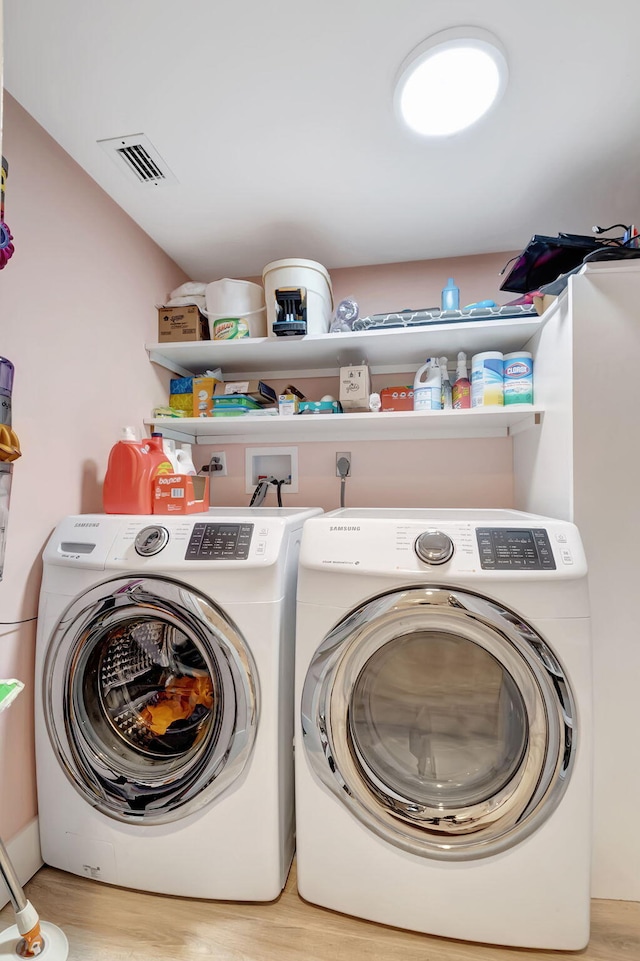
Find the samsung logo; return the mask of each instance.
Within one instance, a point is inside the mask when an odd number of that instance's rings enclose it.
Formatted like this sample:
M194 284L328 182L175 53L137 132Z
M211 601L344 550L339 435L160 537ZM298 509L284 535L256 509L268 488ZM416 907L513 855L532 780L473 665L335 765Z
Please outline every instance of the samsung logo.
M360 526L342 525L330 525L329 531L340 531L353 532L361 530Z
M74 522L74 527L86 528L90 528L99 527L99 522Z

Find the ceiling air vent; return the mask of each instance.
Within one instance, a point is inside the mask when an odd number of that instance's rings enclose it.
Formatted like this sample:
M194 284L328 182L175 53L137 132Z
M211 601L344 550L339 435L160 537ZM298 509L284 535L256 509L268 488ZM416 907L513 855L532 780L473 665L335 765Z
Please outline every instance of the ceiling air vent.
M125 170L130 178L141 184L149 184L158 186L164 183L176 183L177 180L146 136L142 134L132 135L98 141L99 145L108 152L118 164L121 170Z

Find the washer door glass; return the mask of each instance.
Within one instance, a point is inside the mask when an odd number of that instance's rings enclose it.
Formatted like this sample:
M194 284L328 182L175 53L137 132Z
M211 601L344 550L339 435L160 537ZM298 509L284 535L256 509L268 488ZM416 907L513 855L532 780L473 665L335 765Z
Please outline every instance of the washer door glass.
M106 581L76 599L64 613L51 637L43 675L43 695L49 736L67 776L88 802L116 820L161 823L191 814L227 787L239 774L248 760L255 736L258 710L256 672L251 654L237 627L204 595L176 581L158 577L126 577Z
M442 859L468 859L492 855L522 840L555 808L567 784L575 751L575 702L562 668L544 640L512 612L476 594L442 587L395 592L371 601L342 621L325 639L310 665L303 690L302 721L306 754L316 774L367 827L391 843L417 854Z

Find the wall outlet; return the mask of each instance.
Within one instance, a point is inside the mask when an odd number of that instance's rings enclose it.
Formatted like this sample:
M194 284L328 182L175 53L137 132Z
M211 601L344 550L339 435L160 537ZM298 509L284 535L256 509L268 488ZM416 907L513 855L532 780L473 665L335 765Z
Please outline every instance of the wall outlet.
M227 470L226 451L213 451L210 457L209 466L210 475L218 477L227 476L228 472Z
M348 468L345 475L347 477L351 476L351 452L336 452L336 476L341 477L343 476L340 470L338 465L341 459L345 459L348 463Z

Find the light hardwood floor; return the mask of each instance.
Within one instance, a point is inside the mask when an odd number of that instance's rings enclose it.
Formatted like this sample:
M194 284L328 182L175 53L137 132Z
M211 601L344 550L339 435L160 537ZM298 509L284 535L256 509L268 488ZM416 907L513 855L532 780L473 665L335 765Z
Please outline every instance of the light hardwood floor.
M532 961L536 959L574 958L583 961L640 961L640 902L593 901L592 906L592 936L587 950L576 953L502 948L447 940L403 931L348 917L305 903L296 892L295 862L284 891L278 900L269 904L197 901L135 892L94 882L45 867L27 885L26 892L43 919L62 926L70 942L70 961L152 961L157 958L184 961L205 958L227 961L423 961ZM9 905L0 912L0 930L14 921Z

